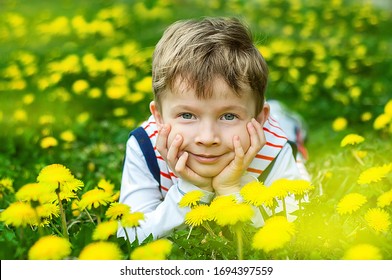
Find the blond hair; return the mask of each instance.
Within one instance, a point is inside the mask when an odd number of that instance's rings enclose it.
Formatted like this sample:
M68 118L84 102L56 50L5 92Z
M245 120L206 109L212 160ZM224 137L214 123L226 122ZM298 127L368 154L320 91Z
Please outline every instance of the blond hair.
M211 88L213 79L219 76L240 96L244 89L249 88L256 99L256 111L260 113L264 102L264 93L266 88L268 75L268 67L263 57L253 43L253 38L248 28L236 18L205 18L200 20L193 19L176 22L167 28L162 37L156 46L153 56L152 69L153 89L156 102L160 108L161 99L167 89L173 90L177 78L185 80L194 90L197 98L207 98L212 96Z

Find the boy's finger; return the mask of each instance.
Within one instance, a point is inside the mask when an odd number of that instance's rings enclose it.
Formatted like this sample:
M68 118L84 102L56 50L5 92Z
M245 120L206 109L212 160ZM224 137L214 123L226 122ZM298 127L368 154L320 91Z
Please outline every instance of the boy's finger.
M189 154L186 152L184 152L179 158L175 166L175 173L176 171L181 178L182 176L180 175L184 175L184 171L186 170L186 164Z
M177 164L179 151L183 140L181 136L182 135L177 134L175 138L169 148L167 152L167 160L169 164L173 167L175 167Z
M265 144L265 137L261 124L259 123L254 119L252 119L247 125L248 132L250 137L250 146L247 152L246 151L245 160L246 164L250 163L253 160L256 155Z
M170 126L165 124L161 125L160 125L158 129L158 134L156 144L156 148L162 156L165 160L167 156L167 143L168 137L170 130Z
M245 154L241 144L239 136L234 136L233 141L235 155L234 162L236 166L242 166L244 160L244 156Z

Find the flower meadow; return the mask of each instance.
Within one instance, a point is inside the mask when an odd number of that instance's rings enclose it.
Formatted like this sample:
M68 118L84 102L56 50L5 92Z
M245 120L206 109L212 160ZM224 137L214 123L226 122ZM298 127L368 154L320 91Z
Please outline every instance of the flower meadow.
M0 11L0 204L0 259L113 259L117 260L178 259L283 259L304 260L313 259L336 260L347 259L392 260L392 61L392 10L387 0L381 7L370 1L241 0L215 1L184 0L36 1L5 0ZM257 181L246 184L238 196L217 197L209 205L201 203L198 191L185 194L179 206L191 208L185 219L185 226L164 238L156 240L149 238L140 244L117 238L116 233L119 227L137 227L145 216L118 202L123 159L128 133L149 115L148 105L152 97L150 67L153 49L164 29L175 20L203 16L238 16L249 24L256 41L270 68L270 79L267 91L269 98L278 99L303 116L308 126L307 145L309 156L306 164L312 178L311 182L283 179L276 181L269 187ZM250 226L255 207L260 209L266 221L260 229ZM289 215L285 210L285 199L290 196L300 204L299 210Z

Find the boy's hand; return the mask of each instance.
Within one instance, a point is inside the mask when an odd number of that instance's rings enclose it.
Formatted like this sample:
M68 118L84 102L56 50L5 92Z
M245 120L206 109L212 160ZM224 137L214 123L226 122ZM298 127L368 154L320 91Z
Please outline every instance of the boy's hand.
M234 154L235 152L234 158L224 170L215 177L214 177L212 181L212 185L217 195L224 195L240 191L240 181L242 176L261 148L265 145L266 141L262 126L261 124L254 119L253 119L247 124L247 128L250 138L250 146L245 153L241 145L239 136L234 136L233 138Z
M159 128L159 130L156 143L156 147L159 152L167 163L170 168L174 172L176 176L204 190L213 192L212 183L212 178L206 178L202 177L189 168L186 164L189 155L186 151L181 154L180 148L183 141L183 137L178 134L170 145L170 147L167 147L168 143L168 138L170 131L170 125L164 125Z

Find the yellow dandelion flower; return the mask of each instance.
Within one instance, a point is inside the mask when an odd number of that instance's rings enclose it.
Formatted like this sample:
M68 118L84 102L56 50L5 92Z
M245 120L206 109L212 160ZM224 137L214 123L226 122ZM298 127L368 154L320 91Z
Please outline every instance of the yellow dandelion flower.
M115 220L119 219L124 215L129 214L131 210L131 207L128 205L122 203L114 202L115 203L111 203L108 209L105 214L106 217L112 220Z
M382 256L379 248L376 247L370 244L358 244L354 246L353 246L346 251L342 259L347 260L382 260Z
M273 201L274 197L269 189L261 182L257 181L253 181L244 185L240 192L241 196L243 197L244 201L250 204L258 207L264 204L266 206L270 207L273 205Z
M58 191L59 187L60 195L60 199L70 200L71 198L75 198L76 196L75 192L83 187L84 183L80 180L76 179L71 173L69 169L64 166L60 164L53 164L45 167L41 170L37 178L37 181L45 185L49 188Z
M172 249L172 244L169 240L165 239L157 239L159 240L153 241L145 245L137 247L131 254L130 257L133 260L165 260L170 253Z
M385 114L386 114L392 117L392 99L388 101L384 108L384 110Z
M56 194L55 194L53 189L50 188L46 185L38 183L28 183L20 188L15 195L18 200L23 201L37 201L41 203L45 203L52 202L56 200Z
M356 150L354 151L355 155L356 156L361 159L365 158L367 156L368 152L366 151L358 150Z
M41 170L37 178L38 183L39 182L54 183L56 186L58 182L64 182L74 180L74 176L72 175L70 170L64 166L60 164L53 164L45 167Z
M83 194L80 201L79 202L79 206L81 210L94 208L97 208L102 205L105 206L112 202L111 194L101 189L95 188Z
M385 210L377 208L370 208L365 215L365 219L369 226L378 232L386 232L388 229L391 223L390 219L390 215Z
M88 95L90 98L95 99L100 98L102 95L102 90L98 88L93 88L89 90Z
M281 248L288 242L289 242L295 233L295 228L293 223L288 222L286 218L282 216L274 216L266 221L265 225L260 229L256 233L253 238L252 246L254 249L258 249L267 252Z
M392 168L392 164L385 164L382 166L378 166L369 168L362 172L359 177L357 181L357 183L361 185L366 184L368 184L381 181L384 178L391 172Z
M376 130L380 130L384 128L391 122L392 118L392 116L385 114L381 114L374 120L373 127Z
M75 141L76 139L76 137L74 133L70 130L65 130L67 131L63 131L60 135L60 137L63 141L68 142L70 143Z
M144 78L138 82L135 83L135 89L140 92L144 92L148 93L152 91L152 77L150 76Z
M79 206L79 200L75 199L73 199L71 204L71 208L72 214L74 217L78 217L79 216L81 212Z
M79 256L80 261L81 260L120 260L123 258L122 253L120 249L116 243L109 242L105 241L100 241L92 243L91 243L87 245L87 246L83 248Z
M341 131L345 129L346 129L347 125L348 124L347 119L346 119L343 117L339 117L335 119L332 124L332 129L335 131Z
M34 102L35 98L34 94L30 93L31 94L26 94L24 95L22 100L24 104L28 105Z
M306 194L315 188L314 187L309 181L301 179L294 179L292 180L287 180L286 184L287 182L286 188L288 191L288 192L293 194L296 196L300 196L300 197Z
M351 193L346 195L338 202L337 207L337 211L340 215L349 214L350 214L356 211L367 202L367 198L363 195L358 193Z
M214 219L218 225L223 226L230 225L234 225L240 222L246 222L250 221L254 214L254 211L251 205L242 203L236 203L231 206L221 211L215 212L214 213Z
M29 203L21 202L15 202L10 204L7 208L0 213L0 220L4 222L5 224L10 225L17 227L24 227L28 225L34 225L38 224L39 220L36 212Z
M120 197L120 191L118 191L114 193L111 197L112 201L118 201Z
M57 139L51 136L47 136L47 137L42 138L40 144L41 148L46 149L52 147L54 147L58 145L58 143Z
M136 212L132 213L129 213L122 216L121 221L121 225L124 227L135 227L139 226L141 220L144 220L144 214L141 212Z
M0 193L2 193L6 191L13 193L14 191L13 184L13 180L9 178L4 178L0 179Z
M98 224L94 230L92 237L93 240L107 240L108 238L116 233L118 228L118 223L116 220L112 220L110 221L106 221L99 224Z
M185 216L185 224L186 224L193 227L193 226L197 226L201 225L204 221L208 221L213 219L211 214L210 207L207 205L199 205L191 209Z
M388 206L392 203L392 189L380 195L377 199L377 206L381 208Z
M98 188L102 189L107 192L113 194L113 193L115 186L115 185L108 180L104 179L100 179L100 182L99 180L97 187L98 185Z
M127 115L128 114L128 110L124 107L117 107L119 108L115 108L113 111L113 115L116 117L123 117Z
M82 80L82 79L74 82L72 86L72 90L77 94L80 94L89 89L90 85L89 84L86 80Z
M213 201L211 202L210 207L212 215L214 216L216 212L224 211L232 206L236 204L236 200L234 195L230 195L226 196L221 196L215 197Z
M42 125L51 124L55 122L55 117L52 115L41 115L39 119L39 123Z
M79 114L76 119L77 122L81 124L83 124L87 122L90 118L91 117L89 113L88 112L84 112L80 114Z
M51 219L54 215L54 217L58 217L60 214L60 209L58 205L51 203L46 203L36 207L37 215L41 218Z
M270 185L269 190L272 194L275 197L279 199L284 199L289 194L289 190L290 180L283 178L276 180Z
M344 147L348 145L354 145L362 143L365 139L365 138L357 134L347 134L342 140L340 144L341 147Z
M70 200L78 198L77 194L75 193L73 189L68 188L68 184L67 186L66 184L67 188L62 188L59 194L60 196L60 201L67 200L65 201L70 201Z
M372 116L372 113L370 112L364 112L361 116L361 120L364 122L366 122L370 120L371 120Z
M199 190L193 190L195 191L191 191L185 194L180 201L179 204L180 207L192 207L197 205L202 197L203 197L203 192Z
M16 109L13 115L14 120L18 122L23 122L27 121L28 117L27 112L25 110L21 109L17 109L17 111Z
M28 253L28 259L33 260L59 260L63 259L67 257L71 254L71 244L67 239L51 235L52 236L45 236L40 238L30 249Z

